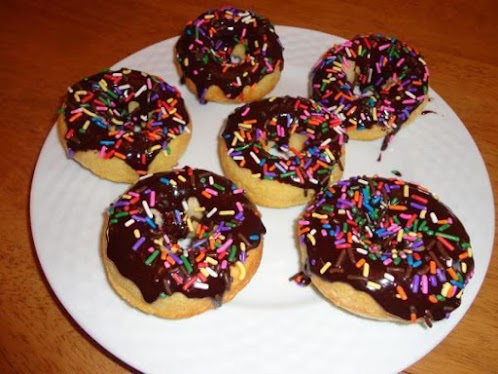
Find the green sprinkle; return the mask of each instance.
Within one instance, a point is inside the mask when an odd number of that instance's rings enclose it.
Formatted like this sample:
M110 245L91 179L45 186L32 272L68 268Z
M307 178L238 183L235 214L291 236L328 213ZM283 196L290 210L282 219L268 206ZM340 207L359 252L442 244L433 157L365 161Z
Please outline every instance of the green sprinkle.
M155 259L157 258L160 253L160 251L158 250L156 250L146 259L145 264L148 266L150 266Z
M166 293L162 292L161 292L159 296L162 298L166 298L168 295Z
M445 301L446 299L445 297L439 294L437 296L436 294L436 299L439 301Z
M289 177L295 175L295 171L289 171L291 172L286 172L281 174L281 177L284 178Z
M229 262L233 262L235 260L236 252L237 254L237 249L236 245L232 245L230 251L229 257L228 258Z
M437 231L439 231L440 232L445 230L451 226L452 225L450 225L446 223L446 224L443 225L439 227Z
M457 236L444 233L440 232L436 232L435 235L441 237L457 242L461 241L459 240L461 239Z
M183 264L185 268L189 274L192 273L193 269L193 268L188 259L183 255L180 256L180 257L183 262Z
M225 191L225 187L222 186L216 183L213 183L212 186L216 189L220 191Z
M108 89L106 92L108 95L115 99L119 98L118 97L118 95L112 91Z
M116 213L115 218L119 218L129 216L129 212L125 211L121 211L123 212Z

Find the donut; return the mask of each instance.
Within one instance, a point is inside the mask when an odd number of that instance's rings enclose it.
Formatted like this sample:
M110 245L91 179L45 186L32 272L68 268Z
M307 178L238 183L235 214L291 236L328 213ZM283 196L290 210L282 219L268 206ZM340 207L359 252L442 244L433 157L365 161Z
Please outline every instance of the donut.
M287 207L308 202L319 189L339 179L342 175L344 166L346 136L340 120L309 98L285 96L267 99L246 104L236 109L228 118L219 140L218 152L224 174L242 187L253 202L268 207Z
M424 321L431 327L433 322L446 318L460 305L463 291L474 273L474 259L469 237L463 225L456 215L432 193L422 186L395 178L356 176L339 182L320 192L299 219L297 227L301 251L301 261L313 284L324 296L340 307L359 315L375 319L409 322Z
M344 43L333 47L324 53L314 66L311 73L311 96L342 119L347 127L350 138L356 140L371 140L381 138L390 138L420 114L428 99L429 81L429 73L426 63L417 51L405 43L392 37L373 34L364 36L358 36Z
M248 10L243 10L227 7L208 11L202 14L196 20L188 22L176 45L176 62L182 80L204 105L207 101L222 102L233 102L237 103L254 101L262 98L273 89L279 80L283 65L283 50L273 25L266 19Z
M156 173L142 178L109 207L102 237L101 254L109 282L116 292L131 305L146 313L165 318L177 319L189 317L217 307L229 301L246 286L258 268L261 258L265 229L258 210L247 198L243 191L226 178L205 170L184 167L173 171Z
M140 71L123 68L118 70L107 70L85 78L68 88L66 98L57 120L59 137L69 157L75 160L98 176L112 181L134 183L139 177L150 173L172 169L188 145L191 135L191 125L189 115L179 91L174 87L169 85L160 78Z

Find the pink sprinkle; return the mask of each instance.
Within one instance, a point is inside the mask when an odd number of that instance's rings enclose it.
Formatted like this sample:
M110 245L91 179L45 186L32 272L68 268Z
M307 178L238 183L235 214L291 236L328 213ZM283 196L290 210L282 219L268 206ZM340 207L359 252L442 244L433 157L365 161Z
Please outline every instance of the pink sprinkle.
M396 65L398 67L402 65L405 60L404 56L403 58L400 59Z
M242 116L246 116L249 111L250 111L250 107L248 106L243 110L242 115Z
M218 253L220 253L228 249L233 242L233 239L230 238L224 243L215 251Z
M99 157L103 158L107 149L105 146L102 146L99 152Z
M379 51L382 51L386 49L390 46L390 43L386 43L386 44L379 46Z
M236 206L239 212L242 212L243 211L243 207L241 203L238 201L236 202Z
M424 294L428 294L428 279L426 274L422 275L421 283L422 289L422 293Z
M149 205L150 207L154 207L155 206L156 198L156 193L153 189L150 194L150 200Z
M217 191L210 188L205 188L205 191L212 195L217 196L218 196L218 192Z

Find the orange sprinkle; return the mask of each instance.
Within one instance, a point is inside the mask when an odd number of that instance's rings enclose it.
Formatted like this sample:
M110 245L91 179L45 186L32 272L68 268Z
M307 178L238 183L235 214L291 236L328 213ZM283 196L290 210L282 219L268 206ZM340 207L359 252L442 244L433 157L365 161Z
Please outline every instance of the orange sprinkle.
M114 154L115 157L125 160L126 159L126 155L123 154L115 151Z
M407 210L407 207L406 206L398 205L389 205L388 207L390 210L403 211Z
M363 258L360 259L360 260L356 262L355 266L358 268L360 268L365 264L366 260Z
M450 275L452 279L457 280L458 280L458 277L456 273L453 268L448 268L447 271L449 275Z
M438 301L437 299L434 295L430 295L428 298L428 299L430 302L435 304L439 302Z
M403 288L402 286L398 285L396 288L397 291L402 300L407 300L408 297L407 297L406 293Z
M431 259L429 266L430 264L430 273L432 274L436 274L436 262L432 260Z
M73 122L78 118L82 116L84 114L81 112L79 112L75 114L69 118L69 122Z
M211 193L210 195L207 191L202 191L202 192L201 194L207 198L210 199L212 197Z
M301 235L310 231L311 229L308 227L306 227L301 230L297 232L297 235Z

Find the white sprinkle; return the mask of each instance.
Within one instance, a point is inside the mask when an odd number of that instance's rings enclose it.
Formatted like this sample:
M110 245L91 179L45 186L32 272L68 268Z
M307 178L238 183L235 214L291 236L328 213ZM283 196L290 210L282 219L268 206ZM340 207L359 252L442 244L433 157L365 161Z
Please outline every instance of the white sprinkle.
M215 214L217 210L217 208L215 207L211 209L206 215L207 218L209 218Z
M139 88L135 93L135 98L139 97L146 89L146 86L145 85L141 85L143 86Z
M146 200L142 200L142 204L148 217L152 219L153 217L153 213L152 213Z

